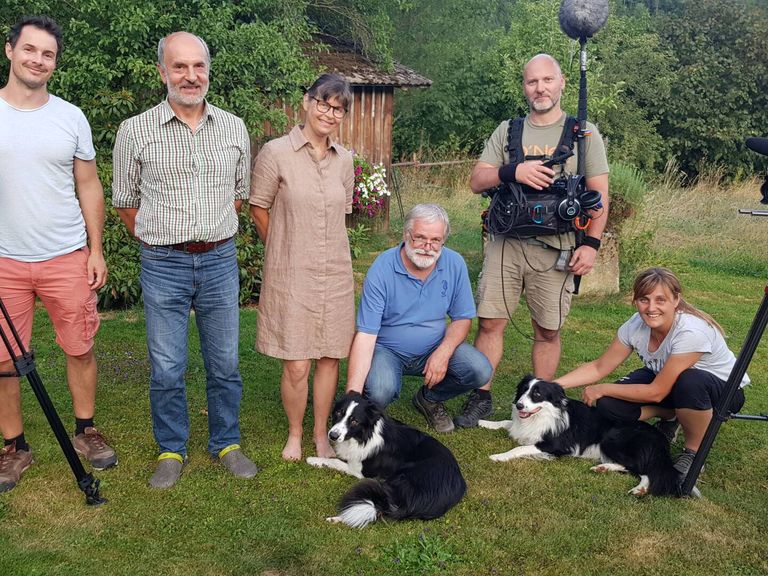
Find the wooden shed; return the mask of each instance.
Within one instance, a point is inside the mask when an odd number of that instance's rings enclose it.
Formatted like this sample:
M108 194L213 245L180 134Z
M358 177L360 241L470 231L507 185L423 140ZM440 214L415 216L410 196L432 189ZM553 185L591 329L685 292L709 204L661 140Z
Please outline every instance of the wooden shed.
M308 56L323 70L342 74L349 82L353 92L353 101L348 114L340 124L338 140L343 146L360 154L373 163L383 163L390 175L392 159L392 137L394 96L396 88L406 89L432 86L431 80L404 66L395 63L392 71L386 71L360 54L345 46L333 45L328 51L312 46L306 50ZM289 120L288 129L303 121L303 111L299 106L297 110L284 103L283 108ZM267 139L281 135L266 124L264 135ZM388 223L388 209L383 216Z

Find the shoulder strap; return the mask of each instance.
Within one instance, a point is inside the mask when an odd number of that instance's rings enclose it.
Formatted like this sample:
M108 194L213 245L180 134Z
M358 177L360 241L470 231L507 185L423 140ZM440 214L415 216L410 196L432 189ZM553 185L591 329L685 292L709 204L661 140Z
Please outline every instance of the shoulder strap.
M562 146L567 146L568 150L573 150L576 138L577 135L580 129L577 118L568 115L566 119L561 137L556 150L562 150Z
M522 142L522 135L524 123L524 118L520 117L518 118L510 119L508 123L508 129L506 150L508 153L510 163L519 163L524 161L524 154Z

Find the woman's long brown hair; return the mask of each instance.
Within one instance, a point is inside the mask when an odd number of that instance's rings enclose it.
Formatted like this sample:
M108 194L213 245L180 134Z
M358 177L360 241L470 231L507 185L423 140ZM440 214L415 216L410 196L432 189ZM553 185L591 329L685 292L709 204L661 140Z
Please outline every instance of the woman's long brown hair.
M633 287L633 302L636 302L639 298L650 294L657 286L661 286L665 288L674 296L679 297L679 302L676 310L688 313L698 317L717 329L720 333L724 335L722 327L708 314L686 302L682 296L682 290L680 282L676 275L667 268L659 267L654 267L641 272L636 278Z

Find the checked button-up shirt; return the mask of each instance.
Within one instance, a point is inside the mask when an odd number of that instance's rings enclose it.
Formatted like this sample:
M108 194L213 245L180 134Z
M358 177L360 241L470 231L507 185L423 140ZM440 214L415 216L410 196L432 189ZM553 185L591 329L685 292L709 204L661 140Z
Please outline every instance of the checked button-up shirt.
M238 218L234 208L234 201L248 199L250 184L250 140L244 123L240 118L206 102L205 110L200 123L194 131L177 117L166 100L153 108L123 122L119 128L113 153L114 166L112 200L114 208L138 208L135 233L140 240L153 246L200 241L212 242L234 236L238 228Z

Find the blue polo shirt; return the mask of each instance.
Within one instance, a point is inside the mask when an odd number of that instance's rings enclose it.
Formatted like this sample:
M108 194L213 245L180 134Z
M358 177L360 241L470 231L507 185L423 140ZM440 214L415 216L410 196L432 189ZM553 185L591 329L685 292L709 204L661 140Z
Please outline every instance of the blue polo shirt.
M366 276L357 317L357 331L377 335L376 343L407 357L420 356L435 348L443 339L446 331L446 315L452 320L471 319L477 315L466 265L461 255L445 246L433 270L425 281L416 278L407 271L400 254L402 243L380 254L370 268Z

